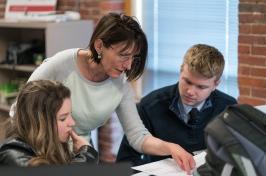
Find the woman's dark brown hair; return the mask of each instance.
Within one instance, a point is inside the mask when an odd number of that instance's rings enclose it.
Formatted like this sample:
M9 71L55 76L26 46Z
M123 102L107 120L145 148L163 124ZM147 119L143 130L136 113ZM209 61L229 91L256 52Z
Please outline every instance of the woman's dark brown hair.
M126 74L129 81L137 79L141 76L144 70L146 62L148 47L147 39L145 35L137 21L132 17L123 14L109 13L101 18L96 27L92 35L89 45L89 47L92 53L92 58L94 62L99 63L98 54L95 48L94 49L94 44L97 39L102 39L104 46L108 48L115 44L121 43L125 43L124 51L132 46L134 46L134 51L138 51L137 56L134 60L132 64L131 69L126 71Z

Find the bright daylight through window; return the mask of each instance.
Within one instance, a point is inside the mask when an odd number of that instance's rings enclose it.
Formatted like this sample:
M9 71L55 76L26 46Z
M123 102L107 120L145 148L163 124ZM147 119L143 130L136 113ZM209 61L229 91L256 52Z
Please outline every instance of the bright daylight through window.
M139 0L133 0L136 7L134 12L143 27L148 39L149 46L148 61L147 69L143 77L143 95L144 95L157 88L175 83L178 79L179 70L185 51L191 46L198 43L203 43L215 46L217 48L223 53L226 63L224 72L219 89L235 97L239 95L237 81L237 51L238 29L238 0L206 0L202 1L196 0L147 0L143 1Z

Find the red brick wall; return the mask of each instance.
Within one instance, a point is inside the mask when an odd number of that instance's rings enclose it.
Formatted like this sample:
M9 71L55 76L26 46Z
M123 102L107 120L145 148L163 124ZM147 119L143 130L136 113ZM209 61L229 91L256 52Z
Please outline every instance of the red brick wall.
M62 11L71 10L75 10L80 12L82 20L83 19L91 19L95 21L96 22L102 15L107 13L111 11L120 13L121 12L124 10L124 0L77 0L58 0L57 7L57 9Z
M240 0L239 7L239 36L238 47L239 61L238 78L240 94L239 101L241 103L248 103L254 105L260 105L266 103L266 0Z
M57 0L57 10L62 11L72 10L75 11L79 11L82 19L91 19L95 21L95 22L104 14L111 11L114 12L122 12L124 9L124 0ZM5 9L6 0L0 0L0 18L3 18Z
M94 20L95 24L97 21L102 15L111 11L114 12L120 12L124 11L124 0L69 0L58 0L57 3L57 10L62 11L70 10L79 11L82 19L89 19ZM107 124L100 128L99 131L99 146L100 158L102 162L114 162L116 157L116 156L112 147L113 147L113 141L114 143L112 136L116 136L116 133L121 133L120 129L117 128L117 123L119 123L116 119L112 118L107 122ZM5 6L6 0L0 0L0 18L4 17ZM75 2L80 2L78 3Z

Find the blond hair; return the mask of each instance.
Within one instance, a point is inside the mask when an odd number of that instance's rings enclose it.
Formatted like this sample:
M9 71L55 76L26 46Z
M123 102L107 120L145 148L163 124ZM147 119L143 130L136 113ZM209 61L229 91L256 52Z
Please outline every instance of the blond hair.
M187 50L186 54L185 54L183 63L181 66L181 71L183 71L183 68L185 64L187 64L189 71L193 72L194 73L199 74L207 78L211 78L215 76L218 81L222 75L224 68L225 61L223 56L219 50L212 46L211 46L204 44L196 44Z

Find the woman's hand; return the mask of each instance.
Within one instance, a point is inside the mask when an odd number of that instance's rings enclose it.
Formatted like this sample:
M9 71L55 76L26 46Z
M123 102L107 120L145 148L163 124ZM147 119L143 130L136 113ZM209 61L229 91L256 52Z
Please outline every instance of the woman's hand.
M70 134L71 137L73 142L73 149L74 153L77 153L82 146L86 145L90 145L88 141L82 137L77 135L75 131L73 129Z
M180 145L172 143L168 143L166 144L168 147L170 152L173 159L177 162L181 169L187 172L187 174L191 174L191 171L195 168L195 164L196 165L192 155L183 149Z
M191 172L195 167L195 162L192 155L182 148L180 145L164 141L158 138L151 136L146 136L143 143L142 148L143 152L147 154L158 155L164 156L167 155L171 155L174 160L175 160L182 170L186 171L189 174L191 174Z

